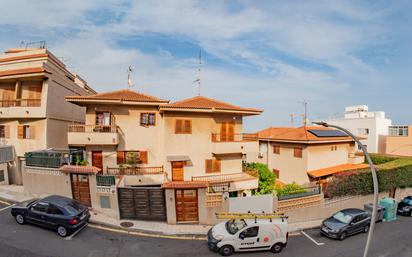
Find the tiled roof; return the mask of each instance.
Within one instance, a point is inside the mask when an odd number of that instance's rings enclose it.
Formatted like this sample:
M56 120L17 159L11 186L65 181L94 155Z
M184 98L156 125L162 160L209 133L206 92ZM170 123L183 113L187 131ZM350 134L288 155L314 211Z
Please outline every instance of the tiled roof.
M318 130L335 130L333 129L320 126L304 126L302 127L271 127L258 132L259 139L266 139L274 141L292 141L296 142L296 141L304 143L319 142L329 141L331 142L350 141L354 141L350 136L342 137L318 137L308 131L313 129Z
M258 114L264 111L263 110L251 108L244 108L239 106L224 102L214 99L202 96L197 96L195 97L189 98L162 106L161 105L161 109L180 109L197 110L195 109L202 110L219 110L226 111L247 112L254 113Z
M6 76L19 75L35 73L40 73L47 72L44 68L40 67L37 67L33 68L25 68L9 70L0 71L0 77Z
M208 182L202 181L174 181L172 182L167 182L162 185L163 188L168 189L186 189L203 188L207 188L208 186Z
M95 174L102 170L101 169L93 166L85 166L67 165L63 165L63 166L59 168L59 171L66 173L72 173L89 174Z
M156 97L144 94L133 91L132 90L124 89L125 90L120 90L102 93L96 94L97 95L81 96L67 96L66 99L70 101L71 100L75 101L78 100L103 100L101 101L108 100L128 101L133 102L145 102L162 103L166 103L170 102L168 100L164 100Z
M308 171L308 175L314 178L320 178L318 177L328 176L337 173L345 171L353 170L357 170L367 168L370 166L367 164L361 163L363 164L344 164L316 170Z

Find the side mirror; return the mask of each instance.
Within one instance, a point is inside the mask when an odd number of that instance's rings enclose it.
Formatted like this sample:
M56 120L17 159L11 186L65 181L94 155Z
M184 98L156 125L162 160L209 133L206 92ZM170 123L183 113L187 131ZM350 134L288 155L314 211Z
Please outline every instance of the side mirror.
M245 236L244 234L240 234L239 237L241 240L244 240Z

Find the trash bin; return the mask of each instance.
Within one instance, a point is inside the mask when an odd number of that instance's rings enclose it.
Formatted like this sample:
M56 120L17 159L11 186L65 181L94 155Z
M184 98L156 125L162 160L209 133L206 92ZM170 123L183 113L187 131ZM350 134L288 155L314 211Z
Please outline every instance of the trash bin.
M379 222L383 221L384 217L385 209L386 208L378 204L377 209L377 215L375 221L375 222ZM364 210L367 211L372 217L373 204L371 203L364 205Z
M379 205L385 207L384 217L384 221L386 222L396 220L397 210L397 204L395 199L387 197L385 197L379 201Z

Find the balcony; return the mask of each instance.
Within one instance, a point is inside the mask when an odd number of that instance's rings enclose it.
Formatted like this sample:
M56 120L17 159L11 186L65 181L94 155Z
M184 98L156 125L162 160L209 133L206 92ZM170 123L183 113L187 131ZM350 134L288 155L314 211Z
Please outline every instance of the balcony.
M113 175L117 176L122 175L122 186L137 186L160 185L164 183L166 178L163 166L154 166L150 167L107 167L106 171L106 175Z
M246 153L246 149L252 149L254 145L258 145L257 141L258 137L257 134L245 133L221 136L223 135L216 133L212 133L211 136L212 146L213 144L212 152L215 154L221 154L242 153L242 154Z
M41 108L41 99L22 99L4 100L0 100L0 118L22 118L26 117L35 118L41 118L45 117L46 113L45 112L45 108Z
M152 175L163 174L164 172L164 167L162 166L155 166L151 167L107 167L107 175Z
M68 144L71 145L117 145L119 142L119 128L115 125L103 126L105 125L69 125L68 130Z
M227 191L231 192L234 191L238 191L250 189L254 189L258 188L258 178L251 176L247 173L239 172L241 173L221 174L216 175L198 176L193 176L191 181L207 181L210 185L209 189L209 193L214 193Z

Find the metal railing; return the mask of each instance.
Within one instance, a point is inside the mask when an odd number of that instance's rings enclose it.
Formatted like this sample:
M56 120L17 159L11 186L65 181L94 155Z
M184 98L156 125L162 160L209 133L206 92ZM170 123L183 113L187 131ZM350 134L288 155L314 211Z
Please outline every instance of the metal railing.
M233 173L231 174L212 175L204 176L194 176L192 177L192 181L206 181L210 183L219 183L230 182L245 179L254 178L246 173Z
M68 132L89 133L117 133L118 131L118 126L114 125L87 125L82 124L78 125L69 125L68 130Z
M279 201L305 197L315 195L321 194L321 186L319 185L315 186L312 186L299 189L294 192L290 192L286 195L279 195L278 198Z
M40 167L53 168L58 168L62 166L62 164L67 163L67 158L57 157L37 156L25 156L25 165L28 166Z
M250 141L254 141L258 139L258 135L255 133L248 133L228 134L224 135L217 133L213 133L212 132L211 137L212 142L237 142Z
M41 99L14 99L12 100L0 100L0 106L3 107L37 107L41 106Z
M111 175L97 175L96 178L96 185L99 186L111 186L115 185L115 176Z
M210 185L207 189L207 192L210 193L218 193L229 192L230 190L230 182L227 182L223 183L214 183Z
M155 166L153 167L107 167L106 171L107 175L150 175L163 174L164 172L164 167L162 166Z

